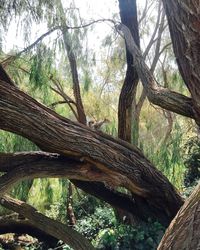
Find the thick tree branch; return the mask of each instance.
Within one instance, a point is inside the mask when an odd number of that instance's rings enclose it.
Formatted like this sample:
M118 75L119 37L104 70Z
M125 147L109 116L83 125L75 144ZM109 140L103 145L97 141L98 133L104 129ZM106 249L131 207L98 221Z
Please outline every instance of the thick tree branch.
M47 217L42 214L34 208L31 206L23 202L16 199L12 198L7 195L4 195L0 200L0 204L5 207L20 214L21 215L30 220L32 225L50 235L66 243L70 246L76 250L82 250L89 249L93 250L94 248L83 236L66 225L63 224Z
M149 205L156 211L162 211L168 219L170 221L176 213L183 201L174 188L164 176L147 160L139 149L121 140L118 140L101 132L94 131L87 127L69 120L60 116L51 110L45 107L21 91L16 88L6 84L0 81L0 128L9 131L19 134L29 139L43 149L50 152L55 152L64 155L77 158L87 164L91 164L95 167L95 171L100 171L100 177L103 171L104 175L114 176L111 183L109 179L108 185L119 186L123 186L139 196L144 198Z
M123 33L129 50L133 56L134 60L134 64L137 69L138 74L142 82L143 86L146 90L147 96L150 101L151 102L163 108L184 116L189 117L194 119L195 117L193 109L193 104L192 99L183 95L162 87L158 85L156 81L145 63L140 51L136 45L132 36L128 28L121 24L117 26L118 30Z
M64 157L54 154L43 152L22 152L18 153L12 153L8 154L0 153L0 172L7 173L7 177L12 176L5 180L5 177L0 177L0 194L4 189L4 192L11 188L14 184L22 179L27 179L34 178L39 175L39 177L47 177L76 178L76 180L71 180L76 186L80 188L84 191L110 204L111 205L124 210L133 214L137 216L142 220L146 221L150 218L157 220L158 219L163 225L167 225L169 222L163 214L162 210L159 215L158 212L153 211L150 205L142 198L136 195L132 197L105 186L103 183L97 182L97 180L106 182L106 178L99 179L95 174L93 178L90 178L90 182L88 181L81 181L81 179L86 179L90 177L89 171L83 170L85 165L84 163L81 163L77 160ZM109 178L112 183L114 175ZM92 169L93 173L95 173L95 168ZM83 166L80 171L79 166Z
M133 194L130 196L126 194L117 191L105 186L103 183L95 182L87 182L83 181L71 180L75 185L87 193L88 193L106 202L112 206L116 208L120 209L131 214L136 218L138 218L143 221L148 222L150 217L153 220L158 221L164 226L168 226L168 221L161 210L157 210L155 214L155 211L149 203L143 198L135 194Z
M33 225L32 225L30 221L26 220L16 220L9 218L0 218L0 234L16 233L17 234L28 234L33 237L37 238L39 241L46 242L48 246L55 247L58 241L58 239L57 239L52 236L47 234L43 231L42 231Z
M12 188L18 182L26 179L43 178L47 177L52 178L64 178L81 180L90 181L113 182L116 177L107 175L103 172L95 169L92 164L85 163L68 157L63 157L59 155L40 152L34 152L30 153L0 154L0 172L6 172L6 174L0 176L0 196Z

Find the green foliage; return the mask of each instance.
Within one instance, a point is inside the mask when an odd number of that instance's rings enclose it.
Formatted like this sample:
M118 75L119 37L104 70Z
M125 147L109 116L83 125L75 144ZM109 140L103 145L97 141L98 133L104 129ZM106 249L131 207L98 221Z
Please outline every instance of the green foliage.
M109 228L114 226L116 222L113 210L111 208L105 207L104 208L100 207L96 207L94 213L81 218L81 220L78 220L76 225L76 229L82 234L90 240L95 239L101 229Z
M52 57L53 59L53 52L49 49L43 44L39 44L41 45L37 46L36 54L32 57L32 62L30 70L30 83L32 83L36 88L40 87L50 81L49 76L52 69L51 67L53 62Z
M78 220L76 227L77 230L92 242L97 249L120 249L124 249L147 250L151 250L156 249L164 232L164 228L158 223L149 221L147 224L138 226L132 226L120 224L117 223L114 213L112 209L105 206L106 207L97 207L93 213L81 218L81 220Z
M0 144L0 151L3 152L14 152L19 151L17 152L24 151L33 151L38 149L36 145L33 144L33 143L26 139L22 137L15 134L10 133L8 132L0 131L0 139L1 137Z
M84 80L83 78L84 86L84 91L88 92L90 88L91 84L91 78L88 71L85 71L84 74Z
M47 216L53 219L57 220L61 222L66 223L66 202L61 200L61 201L58 202L58 201L50 205L50 208L45 210L45 212L46 216Z
M109 228L107 229L101 230L96 239L95 243L97 247L97 249L109 249L118 250L116 249L123 250L132 250L130 249L139 250L151 250L156 249L164 232L164 230L160 224L155 222L156 223L150 223L150 221L147 225L143 226L134 226L122 225L117 225L113 228Z
M97 199L93 196L87 194L83 194L81 198L81 199L76 200L76 202L73 207L75 214L77 219L80 219L86 216L87 215L91 215L95 213L96 208L102 205L102 202ZM89 207L88 205L89 203Z
M156 167L164 173L168 178L178 189L182 189L185 170L184 161L183 162L182 151L183 139L184 131L178 122L176 122L175 121L173 130L170 137L167 141L163 143L162 139L161 141L154 145L149 146L149 144L145 144L143 145L143 149L145 152L148 158L154 163ZM147 129L151 129L151 126L150 128Z
M198 137L191 137L187 142L184 147L185 151L185 160L184 162L186 167L186 171L184 181L186 187L194 186L199 179L200 179L200 141Z

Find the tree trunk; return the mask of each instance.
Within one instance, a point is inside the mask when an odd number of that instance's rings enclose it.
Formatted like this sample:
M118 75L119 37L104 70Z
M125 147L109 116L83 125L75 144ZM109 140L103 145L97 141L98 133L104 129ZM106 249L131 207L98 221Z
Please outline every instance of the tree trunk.
M190 98L181 94L162 87L158 84L149 68L145 63L144 59L133 38L128 28L122 24L121 24L117 26L119 32L123 33L128 48L132 55L134 59L134 64L137 69L138 74L144 87L146 91L147 96L150 102L159 106L164 109L174 112L181 115L195 119L196 118L193 107L193 102L192 98Z
M73 50L70 38L70 34L67 25L66 18L62 3L60 0L57 0L57 2L61 16L61 29L63 37L63 40L65 48L69 62L71 71L73 87L73 92L75 100L78 118L78 121L81 123L86 125L87 123L86 117L83 105L80 91L80 87L78 73L76 58L74 53Z
M76 222L76 218L73 210L73 187L71 182L69 182L68 185L67 201L67 211L68 225L71 226L75 226Z
M136 90L139 78L136 69L133 64L133 58L126 45L126 52L127 68L126 75L119 99L118 114L118 137L121 139L131 143L132 137L132 129L133 109L132 107L133 103L133 99L136 93ZM122 23L128 27L138 47L140 46L139 32L138 27L137 13L136 0L119 0L120 15Z
M179 211L174 219L171 223L166 232L158 248L158 250L166 250L170 249L177 250L198 250L200 246L200 184L199 184L194 191L191 196L187 199L185 203Z
M106 186L102 183L96 181L97 179L95 173L94 175L93 182L85 181L81 181L80 179L85 179L93 175L84 169L84 163L67 157L60 156L56 154L52 154L43 152L27 152L25 153L6 154L2 153L0 155L0 172L5 172L0 178L0 193L2 194L10 190L15 184L24 179L30 179L40 177L46 177L75 178L80 180L71 180L76 186L80 188L84 191L108 203L113 206L126 211L133 214L142 220L147 222L150 217L155 220L163 217L157 214L154 214L150 205L145 204L145 199L142 198L134 194L134 199L126 194L117 191Z
M200 125L200 66L199 68L200 60L200 35L199 37L200 29L200 14L199 10L200 6L199 0L186 0L182 1L174 0L163 0L163 2L168 20L169 28L173 45L173 47L179 69L180 72L183 79L191 94L192 100L194 107L195 118L198 125Z

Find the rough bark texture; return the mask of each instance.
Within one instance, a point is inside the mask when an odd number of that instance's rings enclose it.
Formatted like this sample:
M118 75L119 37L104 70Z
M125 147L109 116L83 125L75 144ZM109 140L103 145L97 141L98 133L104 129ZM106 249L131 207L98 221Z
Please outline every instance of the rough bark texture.
M51 178L68 178L84 180L91 181L92 179L96 181L99 179L96 176L96 172L92 170L92 165L81 162L76 160L72 160L69 158L60 156L55 154L40 153L23 153L19 154L7 155L6 154L0 155L0 164L1 162L0 171L3 172L8 172L1 176L0 177L0 196L7 192L17 183L21 181L26 179L43 178L47 177ZM8 162L10 161L15 161L14 164ZM101 178L104 176L102 174Z
M38 176L43 177L48 177L77 178L80 180L71 180L76 186L80 188L84 191L110 204L111 205L124 210L137 216L142 220L147 221L150 217L154 219L162 218L162 210L161 214L157 214L153 211L151 206L145 203L145 199L141 198L140 196L134 195L134 198L110 188L111 187L107 187L102 183L98 182L94 171L94 182L85 181L80 181L83 171L85 176L92 176L92 174L87 174L88 171L83 170L85 164L67 157L59 156L58 154L54 154L42 152L26 152L22 153L6 154L0 153L0 172L8 173L0 178L0 193L7 191L22 179L27 179L34 178ZM92 169L95 171L95 168Z
M26 218L30 220L32 225L52 236L68 244L74 249L77 250L82 250L89 249L93 250L94 248L83 236L66 225L63 224L59 222L53 220L43 215L38 211L31 206L25 203L5 195L0 199L0 203L7 208L18 213Z
M176 250L196 250L200 249L200 239L199 235L200 231L200 183L196 188L192 195L188 198L183 206L179 211L174 219L171 223L166 232L158 248L158 250L167 250L171 249Z
M183 201L174 188L169 182L144 156L140 150L121 140L117 140L112 137L99 132L94 131L89 128L64 118L40 104L36 101L21 91L1 81L0 84L0 128L9 131L19 134L29 139L35 143L41 148L47 151L57 153L68 156L77 158L86 164L91 164L95 167L96 177L102 178L102 174L112 176L112 180L103 178L103 181L109 186L122 186L128 189L133 193L143 198L156 214L162 214L163 219L168 222L175 216Z
M173 46L174 51L180 72L183 79L190 92L191 93L195 116L197 124L200 125L200 66L199 68L200 60L200 10L200 4L199 0L186 0L182 1L174 0L163 0L163 2L168 20L169 28L171 35Z
M195 114L193 108L193 102L192 98L187 97L183 95L162 87L158 85L152 74L145 63L141 53L135 43L130 31L127 27L122 24L117 26L117 29L123 33L129 50L134 58L134 64L137 69L138 74L146 91L148 98L150 102L159 106L163 108L184 116L189 117L195 119Z
M133 111L132 104L139 78L136 69L133 64L133 58L126 45L126 52L127 68L126 75L119 99L118 112L118 137L126 141L131 143L132 135L132 121ZM137 13L136 0L119 0L120 15L122 23L128 27L138 47L140 46L139 34L138 27Z
M168 19L168 22L175 54L181 75L192 96L193 108L195 119L197 124L200 125L200 69L199 65L200 61L200 4L199 0L187 0L183 1L173 0L163 0L164 5ZM172 249L176 250L180 249L189 250L193 250L200 249L200 183L193 193L185 203L178 213L177 215L168 228L158 248L160 250L165 250Z

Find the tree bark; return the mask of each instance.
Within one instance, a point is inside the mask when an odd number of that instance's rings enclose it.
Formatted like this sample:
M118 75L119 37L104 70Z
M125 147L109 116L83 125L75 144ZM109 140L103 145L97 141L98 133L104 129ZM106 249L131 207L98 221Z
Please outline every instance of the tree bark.
M135 194L131 198L129 195L121 193L107 186L103 183L97 182L98 179L95 174L91 174L89 168L88 170L84 169L85 163L66 157L61 156L57 154L52 154L44 152L26 152L22 153L0 153L0 172L4 172L4 175L0 177L0 193L2 194L6 192L22 179L30 179L38 177L47 177L76 178L78 179L70 179L73 183L84 191L108 203L112 206L116 207L134 215L142 220L147 222L149 218L160 221L166 227L170 222L163 213L163 211L154 211L151 205L146 202L145 199ZM81 181L81 179L86 179L90 176L93 176L93 178L90 177L90 181ZM112 175L109 180L112 181ZM96 168L92 168L94 172Z
M94 250L94 248L83 236L66 225L63 224L59 222L53 220L45 216L31 206L21 201L12 198L6 195L5 195L0 199L0 203L7 208L18 213L31 221L31 223L33 226L58 239L61 240L76 250L83 250L88 249Z
M47 234L43 231L32 225L30 221L26 220L22 220L6 219L0 219L0 234L16 233L19 234L28 234L33 237L38 239L39 241L44 242L49 246L51 247L55 247L58 241L58 239L57 239L52 236Z
M176 216L171 223L162 239L160 244L158 248L158 250L166 250L170 249L177 250L181 249L188 250L195 250L199 249L200 245L200 239L199 235L200 231L200 184L199 184L194 191L191 196L187 199L185 203L179 211Z
M200 4L198 0L189 1L191 0L182 1L174 0L163 0L163 2L168 20L169 28L173 45L174 52L181 75L192 97L193 111L196 122L200 127L200 70L199 66L200 60L200 38L199 34L200 30ZM200 184L199 184L180 210L170 225L165 234L158 248L160 250L175 249L195 250L200 248L200 199Z
M121 140L118 140L101 132L94 131L89 128L77 123L64 118L40 104L36 101L21 91L16 88L6 84L0 81L0 128L9 131L16 133L29 139L43 149L50 152L54 152L80 160L86 164L92 165L91 170L94 170L97 178L112 187L121 186L126 188L135 194L144 199L147 204L152 207L153 211L158 214L162 213L165 218L168 222L175 216L183 201L177 192L167 179L147 160L139 149ZM90 171L86 172L90 177Z
M119 31L123 33L129 50L134 58L134 64L137 69L138 74L146 91L148 98L150 102L170 111L174 112L181 115L195 119L196 117L193 108L193 102L192 98L183 95L162 87L158 85L152 74L146 64L140 51L135 43L130 31L127 27L121 24L116 27Z
M134 97L136 93L136 90L139 78L136 69L133 64L133 58L126 45L126 55L127 67L126 74L123 86L120 95L119 99L118 112L118 137L121 139L131 143L132 139L132 128L133 110L132 106ZM119 0L120 15L122 23L128 27L138 47L140 47L140 43L138 26L137 13L136 0Z
M199 10L200 6L199 0L186 0L182 1L174 0L163 0L163 2L168 20L169 28L173 45L174 52L181 75L183 79L191 94L193 104L193 108L197 124L200 125L200 66L199 68L200 60L200 35L199 37L200 29L200 14Z

